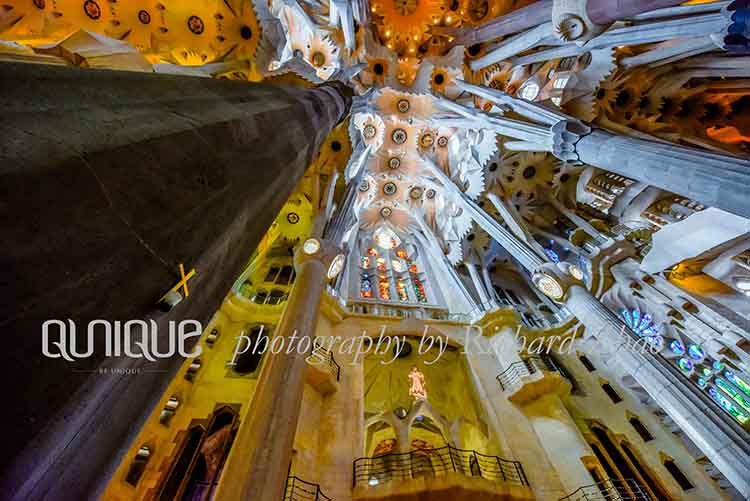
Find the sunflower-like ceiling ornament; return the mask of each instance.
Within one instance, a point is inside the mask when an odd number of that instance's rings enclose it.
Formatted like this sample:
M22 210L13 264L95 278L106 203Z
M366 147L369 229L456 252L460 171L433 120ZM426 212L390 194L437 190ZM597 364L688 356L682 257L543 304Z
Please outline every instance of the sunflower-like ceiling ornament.
M296 242L308 236L312 228L313 214L313 209L311 204L305 195L297 194L291 197L284 206L274 222L273 225L278 232L279 236L288 242Z
M522 152L506 151L502 157L500 173L498 180L502 186L505 193L521 193L525 195L535 194L539 191L555 189L555 175L561 171L560 161L550 154L543 152Z
M11 40L32 45L54 42L65 38L77 30L72 22L74 20L70 14L66 16L51 2L37 0L35 1L17 2L0 5L0 37L5 40ZM70 16L71 21L67 21Z
M379 34L385 45L396 52L400 56L418 56L418 50L429 27L440 21L445 7L442 0L374 0L371 4L372 13L378 20Z
M357 113L351 121L350 130L350 137L352 128L360 133L365 144L372 146L373 150L377 150L383 145L385 138L386 127L382 119L379 115L372 113Z
M392 115L406 120L412 119L427 120L434 112L433 100L431 96L398 91L390 88L381 91L375 99L375 105L379 112L385 115Z

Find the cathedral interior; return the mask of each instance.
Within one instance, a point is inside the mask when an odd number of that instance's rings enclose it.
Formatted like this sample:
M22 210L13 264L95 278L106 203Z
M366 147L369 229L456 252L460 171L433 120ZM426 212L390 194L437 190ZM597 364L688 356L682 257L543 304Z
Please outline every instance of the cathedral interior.
M1 498L12 500L330 500L343 501L494 500L750 500L750 0L0 0L0 223L6 243L0 252L0 321L5 339Z

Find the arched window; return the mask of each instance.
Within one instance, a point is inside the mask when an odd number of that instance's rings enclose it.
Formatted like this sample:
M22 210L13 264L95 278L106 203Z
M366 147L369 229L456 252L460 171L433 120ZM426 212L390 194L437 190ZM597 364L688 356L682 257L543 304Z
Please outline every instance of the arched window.
M235 364L232 368L236 373L244 375L254 372L258 367L262 358L264 348L267 344L272 331L268 326L262 325L257 325L252 327L246 335L249 340L250 346L242 346L236 351L243 351L234 359ZM238 338L238 343L242 343L249 342L242 338Z
M656 496L656 499L665 500L669 499L661 485L655 480L653 476L643 464L637 455L625 441L620 444L622 449L641 477Z
M269 269L264 281L267 282L274 282L279 271L279 267L274 266Z
M275 283L281 285L290 285L293 280L294 276L294 271L292 266L286 264L281 270Z
M603 383L601 386L603 390L612 401L615 404L620 402L623 400L619 395L612 387L609 383Z
M630 423L643 440L646 442L653 440L653 437L648 430L637 417L631 417L629 420Z
M173 460L166 477L160 487L157 497L158 501L185 501L197 499L211 499L225 461L235 437L238 426L238 412L227 404L219 408L207 419L193 422L184 437Z
M268 295L266 291L258 290L255 294L252 299L254 303L261 304L265 304Z
M278 289L273 289L268 296L267 300L267 304L272 305L276 305L281 303L286 300L286 296L285 292Z
M694 486L675 463L672 459L666 458L663 463L664 466L674 479L678 483L682 490L688 490L693 488Z
M596 370L596 368L590 360L583 354L581 354L580 356L579 354L579 359L582 364L589 372L592 372Z

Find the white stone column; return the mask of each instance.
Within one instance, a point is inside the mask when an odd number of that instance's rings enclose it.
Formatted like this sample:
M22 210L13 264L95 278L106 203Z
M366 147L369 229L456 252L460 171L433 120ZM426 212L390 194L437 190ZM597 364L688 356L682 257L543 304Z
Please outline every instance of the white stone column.
M485 288L481 278L476 268L476 264L464 262L464 265L468 271L474 286L480 296L480 300L484 309L489 309L490 305L490 299Z

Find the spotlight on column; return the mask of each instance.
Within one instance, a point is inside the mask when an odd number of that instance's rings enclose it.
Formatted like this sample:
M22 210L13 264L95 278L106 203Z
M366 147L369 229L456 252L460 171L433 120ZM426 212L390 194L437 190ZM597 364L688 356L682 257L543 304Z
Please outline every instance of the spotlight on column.
M158 304L159 310L166 313L172 310L176 305L182 301L183 297L181 293L176 291L171 291L164 296Z

